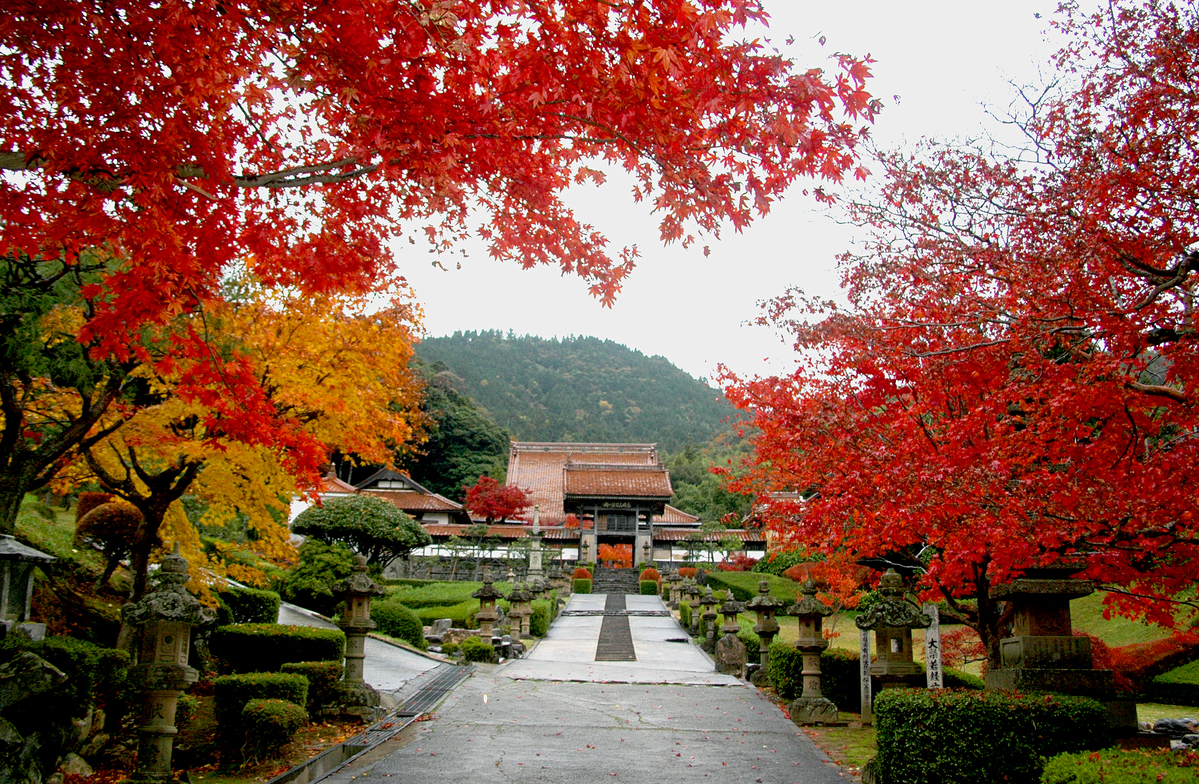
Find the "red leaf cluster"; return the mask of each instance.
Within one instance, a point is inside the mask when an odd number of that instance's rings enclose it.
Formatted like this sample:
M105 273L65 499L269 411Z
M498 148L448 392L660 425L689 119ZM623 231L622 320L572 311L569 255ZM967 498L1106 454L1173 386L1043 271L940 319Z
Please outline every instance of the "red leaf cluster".
M489 476L480 476L475 484L465 488L465 506L474 517L484 517L487 523L504 522L510 517L517 517L527 510L531 504L528 492L517 487L508 485L502 485Z

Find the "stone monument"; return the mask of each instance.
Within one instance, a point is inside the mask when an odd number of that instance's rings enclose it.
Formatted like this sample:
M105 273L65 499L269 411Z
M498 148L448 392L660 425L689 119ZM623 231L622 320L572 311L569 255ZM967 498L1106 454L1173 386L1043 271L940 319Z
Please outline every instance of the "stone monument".
M346 645L344 674L340 692L344 712L366 720L374 720L380 713L380 697L377 691L364 681L365 642L367 634L377 626L370 616L371 597L384 595L385 591L369 577L365 557L359 554L354 556L354 565L350 576L331 587L335 595L340 594L345 604L337 626L346 634Z
M836 722L838 718L837 707L833 702L822 695L820 658L823 651L829 647L829 641L823 638L822 621L831 613L830 609L816 598L817 591L815 583L809 579L801 589L801 597L788 610L788 614L798 618L798 634L796 647L803 657L802 695L792 702L789 709L792 720L799 724L820 724Z

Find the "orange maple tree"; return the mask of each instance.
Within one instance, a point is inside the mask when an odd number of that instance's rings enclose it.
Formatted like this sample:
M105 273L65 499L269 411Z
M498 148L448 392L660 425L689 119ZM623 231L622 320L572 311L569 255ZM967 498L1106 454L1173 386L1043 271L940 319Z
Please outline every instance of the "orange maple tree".
M729 394L757 425L755 466L740 487L759 492L772 527L786 540L818 544L835 560L890 559L916 571L919 588L977 629L994 666L1008 617L990 589L1032 567L1080 558L1113 609L1184 629L1194 624L1193 585L1199 562L1198 486L1192 474L1199 452L1199 327L1194 306L1199 269L1199 167L1192 152L1199 138L1199 13L1193 5L1114 3L1094 17L1068 8L1058 23L1073 41L1054 61L1062 73L1055 90L1032 94L1017 122L1030 144L1014 158L958 144L932 143L879 158L887 176L879 196L854 206L853 214L871 233L863 251L842 259L849 306L812 300L795 291L772 302L763 320L788 329L801 356L790 375L756 379L727 378Z
M31 270L48 259L73 268L83 254L102 249L113 268L84 293L97 306L77 335L99 355L137 355L140 329L221 300L221 276L230 265L244 263L268 286L294 287L299 292L357 291L400 274L390 248L400 236L441 253L472 234L485 240L492 256L528 267L552 263L586 281L594 295L610 303L634 264L635 248L610 249L604 236L562 201L567 188L603 180L603 167L630 173L634 197L659 213L662 240L690 243L696 233L743 228L799 177L835 181L856 168L854 151L877 107L865 89L868 62L838 54L827 70L799 68L758 40L744 40L745 26L767 19L757 0L568 0L551 4L452 0L292 3L233 0L151 3L141 0L86 0L75 3L23 2L0 15L0 242L7 257ZM320 460L276 418L249 366L234 356L216 361L202 331L179 335L171 355L180 366L180 388L223 416L230 437L283 449L312 472Z

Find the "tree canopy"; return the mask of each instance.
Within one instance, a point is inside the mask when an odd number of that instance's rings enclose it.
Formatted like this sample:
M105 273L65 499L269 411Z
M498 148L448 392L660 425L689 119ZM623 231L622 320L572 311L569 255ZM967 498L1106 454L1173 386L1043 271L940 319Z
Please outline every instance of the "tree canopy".
M1067 6L1057 23L1072 42L1055 58L1056 78L1046 91L1027 90L1012 120L1028 142L1021 149L939 142L879 156L886 177L880 193L853 206L852 215L871 235L863 250L842 260L849 306L808 299L796 290L773 301L762 319L789 330L801 359L791 375L754 379L727 378L729 393L757 424L755 465L740 487L759 492L780 535L822 547L841 559L905 557L918 571L921 588L978 628L995 662L1005 619L989 588L1033 567L1076 557L1105 589L1112 608L1168 625L1193 623L1192 589L1199 562L1199 526L1195 521L1199 367L1195 298L1199 256L1199 92L1199 13L1193 4L1114 2L1092 16Z
M310 507L299 514L292 523L291 530L296 533L313 537L327 543L339 543L347 546L366 558L368 563L381 568L395 558L407 556L411 551L429 545L432 540L417 521L384 499L366 495L353 495L345 497L327 499L322 506Z

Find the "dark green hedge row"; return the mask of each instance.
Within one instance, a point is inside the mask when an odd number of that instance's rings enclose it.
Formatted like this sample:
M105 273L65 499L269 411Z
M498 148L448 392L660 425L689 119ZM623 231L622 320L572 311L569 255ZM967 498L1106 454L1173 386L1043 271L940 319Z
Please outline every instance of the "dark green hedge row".
M1091 782L1107 784L1192 784L1199 779L1199 752L1162 749L1145 749L1131 750L1107 749L1102 751L1059 755L1049 760L1041 776L1041 784L1087 784Z
M1024 694L1000 691L894 689L881 692L875 700L874 709L878 749L878 770L886 784L990 784L994 782L1038 782L1046 758L1059 753L1099 749L1111 743L1107 710L1099 703L1091 699L1052 694Z
M689 601L684 600L680 602L680 623L685 631L690 631L691 621L691 609Z
M344 657L345 635L341 630L324 628L261 623L229 625L215 629L209 637L210 652L220 663L221 671L226 673L275 672L285 663L304 661L339 661Z
M575 578L573 581L573 585L572 589L574 593L585 594L590 594L592 589L592 580L584 578Z
M245 588L233 586L219 594L219 601L217 623L222 626L237 623L277 623L281 601L280 595L273 591Z
M658 582L654 580L641 580L639 583L639 591L640 595L658 595Z
M860 711L860 658L857 652L840 649L828 649L821 654L821 694L835 703L839 710L856 713ZM776 641L771 644L767 675L781 697L789 700L799 696L802 691L802 655L792 644ZM943 677L946 688L957 688L982 691L984 684L981 678L945 667Z
M216 678L213 682L213 691L217 724L226 740L237 741L245 731L242 721L243 710L249 701L257 699L283 700L299 706L307 705L308 699L309 680L302 675L291 673L256 672L247 674L229 675Z
M313 662L290 662L282 665L281 672L285 674L301 675L309 681L306 708L312 714L332 704L337 700L339 686L343 673L343 667L339 662L323 661Z

